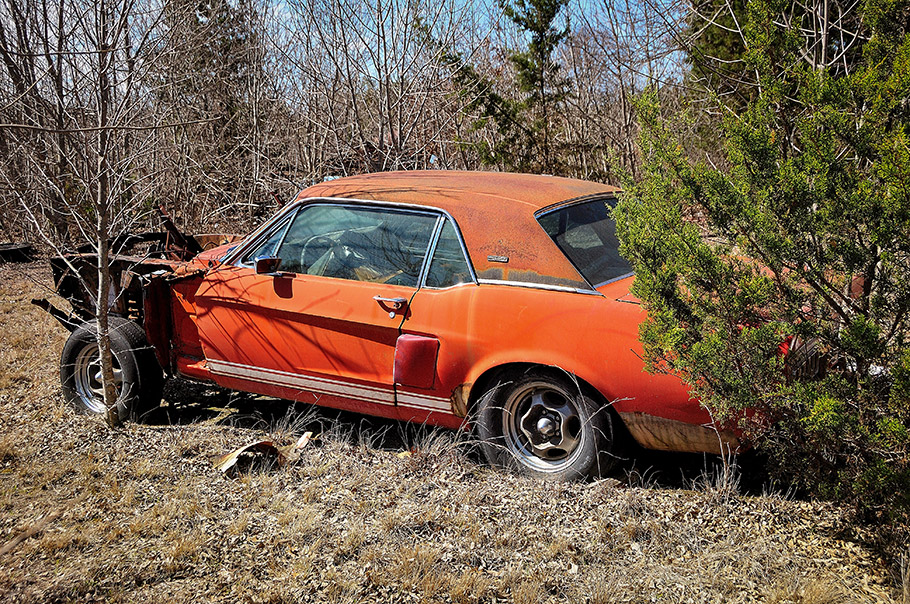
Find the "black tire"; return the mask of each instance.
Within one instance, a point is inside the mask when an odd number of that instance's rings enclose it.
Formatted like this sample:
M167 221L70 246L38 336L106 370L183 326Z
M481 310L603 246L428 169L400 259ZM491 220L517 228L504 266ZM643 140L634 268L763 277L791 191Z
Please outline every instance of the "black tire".
M500 376L479 399L477 429L484 455L489 463L542 479L558 481L581 480L602 475L614 465L615 459L612 453L614 438L612 421L609 409L570 376L557 370L546 370L538 368L522 373Z
M147 342L144 331L137 323L118 317L109 317L111 347L115 369L120 382L117 405L119 419L137 420L160 404L164 382L162 370L157 360L154 350ZM105 415L105 410L100 381L97 376L100 371L100 361L97 342L97 325L94 320L81 325L69 337L63 349L60 367L60 376L64 397L77 412L94 415Z

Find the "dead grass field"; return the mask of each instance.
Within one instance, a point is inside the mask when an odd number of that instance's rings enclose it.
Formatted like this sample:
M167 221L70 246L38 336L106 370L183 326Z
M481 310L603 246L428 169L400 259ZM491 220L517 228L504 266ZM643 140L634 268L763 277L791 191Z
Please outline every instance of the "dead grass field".
M888 565L858 539L838 507L775 495L742 496L730 480L706 477L662 488L653 470L588 484L554 485L526 480L480 465L458 435L368 421L357 416L320 413L278 401L262 401L198 387L169 388L164 408L147 422L112 431L96 420L76 415L63 404L56 371L66 332L28 300L48 295L49 272L41 264L0 266L0 548L0 602L266 602L501 602L530 603L749 602L820 604L848 602L910 602L908 587ZM305 429L321 433L296 464L281 469L258 463L227 476L212 467L210 457L267 436L289 444Z

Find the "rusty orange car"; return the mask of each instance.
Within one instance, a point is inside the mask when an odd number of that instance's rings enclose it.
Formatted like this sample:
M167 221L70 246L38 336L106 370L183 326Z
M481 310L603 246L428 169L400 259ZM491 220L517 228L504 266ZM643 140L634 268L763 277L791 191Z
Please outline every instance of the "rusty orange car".
M255 232L239 240L228 236L183 237L169 224L170 234L137 238L153 245L141 255L118 254L114 265L113 344L121 412L138 416L159 403L164 375L211 382L232 389L435 426L475 429L489 462L543 478L575 479L602 474L614 464L621 430L647 449L717 453L736 436L713 425L710 416L677 377L645 373L636 332L645 312L628 290L634 278L631 266L619 253L611 212L618 190L601 184L548 176L445 171L411 171L339 178L307 188ZM78 317L56 315L72 332L60 360L64 395L80 411L102 413L94 322L86 293L93 288L90 253L52 262L59 293L71 301Z

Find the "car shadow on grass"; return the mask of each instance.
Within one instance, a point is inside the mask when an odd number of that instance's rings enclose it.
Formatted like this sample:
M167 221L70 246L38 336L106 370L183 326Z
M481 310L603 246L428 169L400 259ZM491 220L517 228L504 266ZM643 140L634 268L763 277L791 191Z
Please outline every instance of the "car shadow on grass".
M368 442L373 449L398 451L410 449L441 429L407 422L366 415L299 402L224 389L214 385L176 379L169 380L165 388L161 406L145 414L139 422L146 425L227 425L235 428L298 436L308 431L316 435L329 435L355 442Z
M169 381L165 389L162 405L144 416L140 422L147 425L226 425L235 428L285 435L289 438L311 432L315 435L330 435L356 443L367 443L372 449L396 452L410 451L433 440L441 431L451 435L451 441L462 448L468 460L478 464L485 464L474 435L467 430L462 432L322 407L311 404L233 391L212 385L177 379ZM620 484L630 487L679 489L724 487L724 481L735 481L735 489L742 494L760 494L768 489L766 463L761 456L752 451L727 459L716 455L653 451L640 447L626 435L616 443L620 447L618 462L608 475Z
M768 474L767 459L752 449L738 455L725 457L711 454L667 452L650 450L632 444L632 448L614 471L614 477L625 482L630 486L678 489L720 490L729 489L744 495L760 495L774 489Z
M167 381L160 406L144 414L140 422L147 425L181 425L202 424L206 425L227 424L249 429L257 429L268 428L270 422L293 413L295 407L310 407L300 403L229 390L210 384L201 383L180 379L172 379Z

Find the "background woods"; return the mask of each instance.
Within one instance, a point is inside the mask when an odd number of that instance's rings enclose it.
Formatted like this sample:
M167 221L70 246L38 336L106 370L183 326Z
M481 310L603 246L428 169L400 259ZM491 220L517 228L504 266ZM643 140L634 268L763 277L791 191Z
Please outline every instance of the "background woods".
M686 25L684 9L618 0L579 4L568 0L517 1L508 3L410 0L292 0L281 4L257 0L123 0L98 3L81 0L4 1L0 9L0 225L4 239L37 239L40 232L60 246L96 241L99 227L114 234L146 221L153 206L163 205L189 230L247 230L275 206L274 192L284 199L311 182L358 172L423 168L524 170L616 181L615 167L636 171L632 96L655 84L669 100L677 97L686 73L678 38ZM95 224L106 213L117 220L107 225Z

